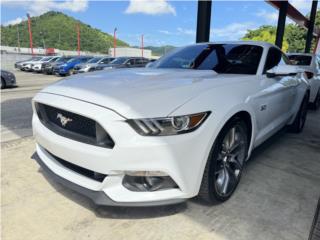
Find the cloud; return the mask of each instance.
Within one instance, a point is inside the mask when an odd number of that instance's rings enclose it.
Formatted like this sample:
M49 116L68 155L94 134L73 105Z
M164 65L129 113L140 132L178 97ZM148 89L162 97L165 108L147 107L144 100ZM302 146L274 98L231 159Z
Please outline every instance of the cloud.
M196 34L195 30L189 29L184 29L180 27L177 28L178 33L186 35L190 35L194 36Z
M32 0L18 1L6 0L2 0L2 5L5 6L16 8L21 8L25 10L32 16L37 16L49 11L54 10L58 10L62 11L65 10L73 12L79 12L84 11L87 9L88 5L88 0L67 0L63 1L45 0Z
M213 39L217 38L217 37L224 40L238 40L246 34L248 29L252 30L257 28L256 24L249 22L245 22L247 23L234 23L224 26L226 27L220 28L215 28L211 29L210 34Z
M312 1L310 0L289 0L290 3L296 8L300 11L301 11L305 14L306 14L311 11L311 9Z
M278 19L278 12L276 11L272 12L268 12L265 10L261 10L256 13L256 16L264 18L267 22L269 24L276 24Z
M18 17L18 18L8 21L2 24L5 26L18 24L25 20L25 18Z
M159 32L167 35L171 35L172 33L166 30L159 30Z
M129 5L125 11L126 14L130 14L141 13L149 15L154 15L171 14L175 16L176 16L176 11L174 7L165 0L130 0L130 1Z
M158 30L158 32L159 32L166 35L180 36L183 35L195 36L196 32L195 30L191 29L185 29L181 27L179 27L175 30L177 31L174 31L170 32L172 31L162 30Z

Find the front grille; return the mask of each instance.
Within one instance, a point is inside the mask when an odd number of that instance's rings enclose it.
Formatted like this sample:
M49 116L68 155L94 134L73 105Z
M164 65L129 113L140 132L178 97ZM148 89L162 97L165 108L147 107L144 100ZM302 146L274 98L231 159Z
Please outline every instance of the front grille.
M74 70L80 70L81 68L81 66L76 66L75 65Z
M103 147L108 148L114 148L114 142L105 130L101 127L99 123L89 118L64 110L40 103L35 104L38 116L41 122L48 128L52 131L61 136L75 140L81 142L89 144Z
M108 175L100 173L99 173L79 166L64 160L56 156L49 152L50 151L45 150L46 152L58 162L65 167L69 169L74 172L78 173L84 176L94 180L96 181L103 182L104 178Z

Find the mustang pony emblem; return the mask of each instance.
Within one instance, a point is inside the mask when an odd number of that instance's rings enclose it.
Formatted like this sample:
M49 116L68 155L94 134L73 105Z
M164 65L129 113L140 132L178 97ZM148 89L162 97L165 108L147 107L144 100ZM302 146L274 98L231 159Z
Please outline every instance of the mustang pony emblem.
M65 127L67 123L73 121L73 119L72 119L64 116L60 113L57 114L57 119L60 119L61 124L64 128Z

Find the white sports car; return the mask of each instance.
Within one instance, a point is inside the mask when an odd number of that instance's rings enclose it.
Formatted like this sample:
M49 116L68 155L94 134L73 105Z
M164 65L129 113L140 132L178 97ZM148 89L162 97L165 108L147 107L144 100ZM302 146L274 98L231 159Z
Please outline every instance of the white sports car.
M98 205L145 206L177 203L199 195L210 203L226 201L233 193L239 182L245 163L253 149L287 124L293 132L300 132L303 128L306 118L310 90L304 73L299 72L295 66L290 65L286 55L273 45L259 42L222 42L197 44L177 49L162 57L150 68L109 70L74 76L58 82L44 89L33 98L33 131L37 143L34 157L46 172L58 181L90 198Z
M316 54L300 53L289 53L291 54L287 54L289 59L293 65L296 65L305 70L307 74L309 83L310 83L310 97L309 101L314 109L317 110L320 106L320 59Z

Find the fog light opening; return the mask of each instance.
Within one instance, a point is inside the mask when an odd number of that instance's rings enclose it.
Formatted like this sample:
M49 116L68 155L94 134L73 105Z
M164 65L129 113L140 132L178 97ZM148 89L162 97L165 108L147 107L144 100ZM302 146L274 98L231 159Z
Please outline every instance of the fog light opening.
M138 192L156 191L161 190L165 190L174 188L178 188L177 184L173 181L171 177L167 176L135 176L125 175L123 179L123 186L127 188L128 190Z

